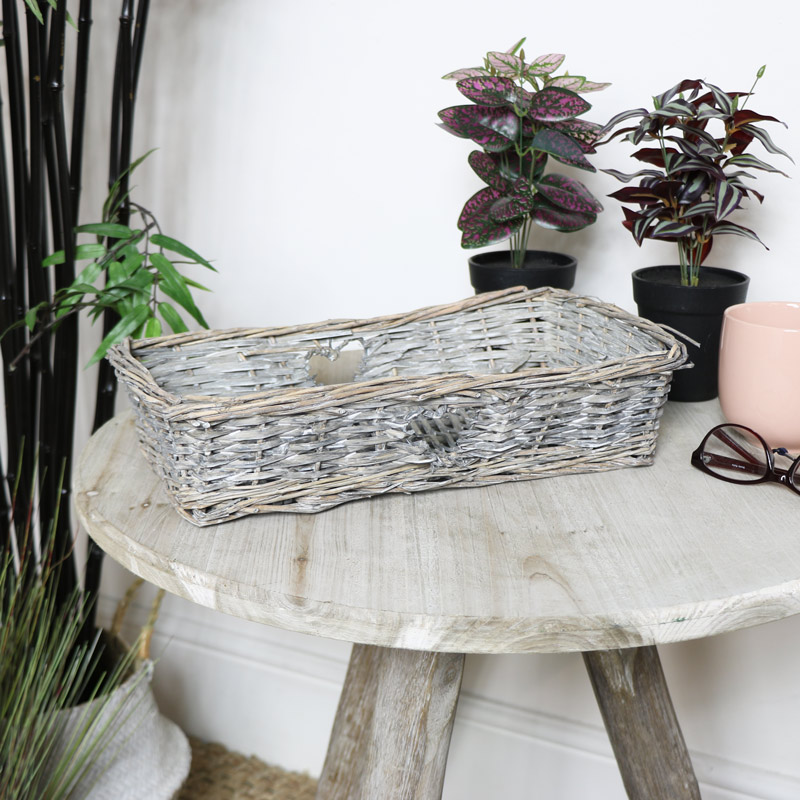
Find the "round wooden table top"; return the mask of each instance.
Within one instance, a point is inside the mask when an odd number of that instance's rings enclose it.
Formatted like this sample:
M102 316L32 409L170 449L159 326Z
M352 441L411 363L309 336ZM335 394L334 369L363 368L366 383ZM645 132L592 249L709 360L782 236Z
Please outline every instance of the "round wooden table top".
M173 510L161 485L140 454L130 411L116 417L91 438L80 458L73 485L76 510L88 533L113 559L154 584L197 603L258 622L310 634L380 646L469 653L558 652L621 648L697 638L767 622L800 612L800 497L778 484L739 487L707 476L689 465L690 454L721 416L717 402L666 405L654 466L563 476L483 488L444 490L356 501L315 515L270 513L199 529Z

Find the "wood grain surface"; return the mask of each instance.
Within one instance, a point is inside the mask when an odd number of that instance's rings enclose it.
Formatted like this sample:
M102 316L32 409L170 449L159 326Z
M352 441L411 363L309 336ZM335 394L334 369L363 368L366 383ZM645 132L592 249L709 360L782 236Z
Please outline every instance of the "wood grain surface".
M317 800L367 800L389 797L399 800L436 800L441 797L449 746L463 672L464 656L459 654L393 650L364 645L354 645L323 770L318 783Z
M708 477L689 465L690 455L707 430L722 419L717 401L700 404L667 403L654 465L593 474L563 476L491 487L388 496L350 503L316 515L267 514L201 529L179 518L137 448L131 415L124 412L91 438L80 459L73 484L76 509L89 534L118 562L157 585L193 601L238 616L305 633L386 647L451 652L557 652L615 649L698 638L782 618L800 611L800 497L777 484L739 487Z
M668 691L657 651L654 645L623 650L586 652L584 659L617 761L628 798L632 800L701 800L699 788L687 748Z

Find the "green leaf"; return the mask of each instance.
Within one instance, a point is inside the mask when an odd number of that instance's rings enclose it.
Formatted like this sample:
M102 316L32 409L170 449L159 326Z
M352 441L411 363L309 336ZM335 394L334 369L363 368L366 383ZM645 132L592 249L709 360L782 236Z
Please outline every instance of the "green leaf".
M87 364L87 368L100 361L105 355L110 347L118 343L135 331L143 324L150 314L150 307L146 302L136 306L117 323L103 340Z
M103 271L102 265L95 261L83 268L73 283L94 284L94 283Z
M119 177L112 185L103 206L103 217L106 221L114 216L127 195L118 197L122 179L126 174L130 174L150 155L157 149L153 148L134 161Z
M188 332L188 328L174 307L170 303L164 302L158 303L158 309L165 321L174 333Z
M94 260L102 258L106 255L106 251L103 245L99 244L86 244L75 247L74 258L76 261L85 260ZM65 250L58 250L53 253L42 260L41 265L45 267L64 264L66 260Z
M69 12L67 10L66 15L66 19L67 23L77 30L77 26ZM57 4L56 0L47 0L48 4L55 10L57 9Z
M87 233L110 238L121 239L131 238L136 233L129 227L117 223L105 223L93 223L79 226L75 229L77 233Z
M211 291L211 289L185 276L184 275L184 280L187 285L191 287L202 291L209 292Z
M43 15L38 5L37 0L25 0L26 4L40 24L44 23Z
M75 249L75 260L99 259L105 256L107 252L105 246L99 243L79 244Z
M145 328L144 335L147 338L160 336L162 332L162 327L160 321L155 317L151 317L147 321Z
M31 332L34 330L37 320L39 310L47 304L43 301L30 309L26 312L24 318L25 324Z
M157 233L152 236L150 240L153 244L187 258L212 270L217 271L209 262L189 247L178 241L170 237Z
M106 285L107 289L112 287L122 282L127 279L128 274L121 262L114 261L109 264L107 269L108 275L108 281Z
M198 323L207 328L208 326L202 314L196 306L183 276L179 274L170 261L161 253L153 253L151 257L151 261L162 277L159 287L167 296L174 300L190 314Z
M42 266L45 267L51 266L58 265L65 263L65 250L60 250L53 253L42 260Z

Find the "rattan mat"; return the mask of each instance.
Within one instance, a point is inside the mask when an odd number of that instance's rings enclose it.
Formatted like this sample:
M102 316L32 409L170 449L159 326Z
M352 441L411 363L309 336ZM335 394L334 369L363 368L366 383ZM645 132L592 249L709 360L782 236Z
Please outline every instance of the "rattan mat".
M191 739L192 761L190 773L184 785L173 800L314 800L316 781L307 775L286 771L263 762L255 757L249 757L228 750L222 745Z

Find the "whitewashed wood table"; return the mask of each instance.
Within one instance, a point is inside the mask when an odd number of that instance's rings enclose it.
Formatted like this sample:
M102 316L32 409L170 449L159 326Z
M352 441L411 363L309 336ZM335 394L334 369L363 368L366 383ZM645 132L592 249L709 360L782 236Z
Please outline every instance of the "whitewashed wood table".
M138 450L131 415L121 414L94 435L81 455L74 486L75 505L88 532L114 560L160 587L205 606L270 625L355 643L317 795L320 800L439 799L465 653L583 652L628 795L639 800L688 800L701 796L661 670L655 645L708 636L782 618L800 612L800 536L798 496L776 484L740 488L712 478L689 466L690 455L708 429L721 420L717 401L700 404L667 404L654 466L478 488L388 496L348 504L316 515L270 514L197 529L177 515Z

